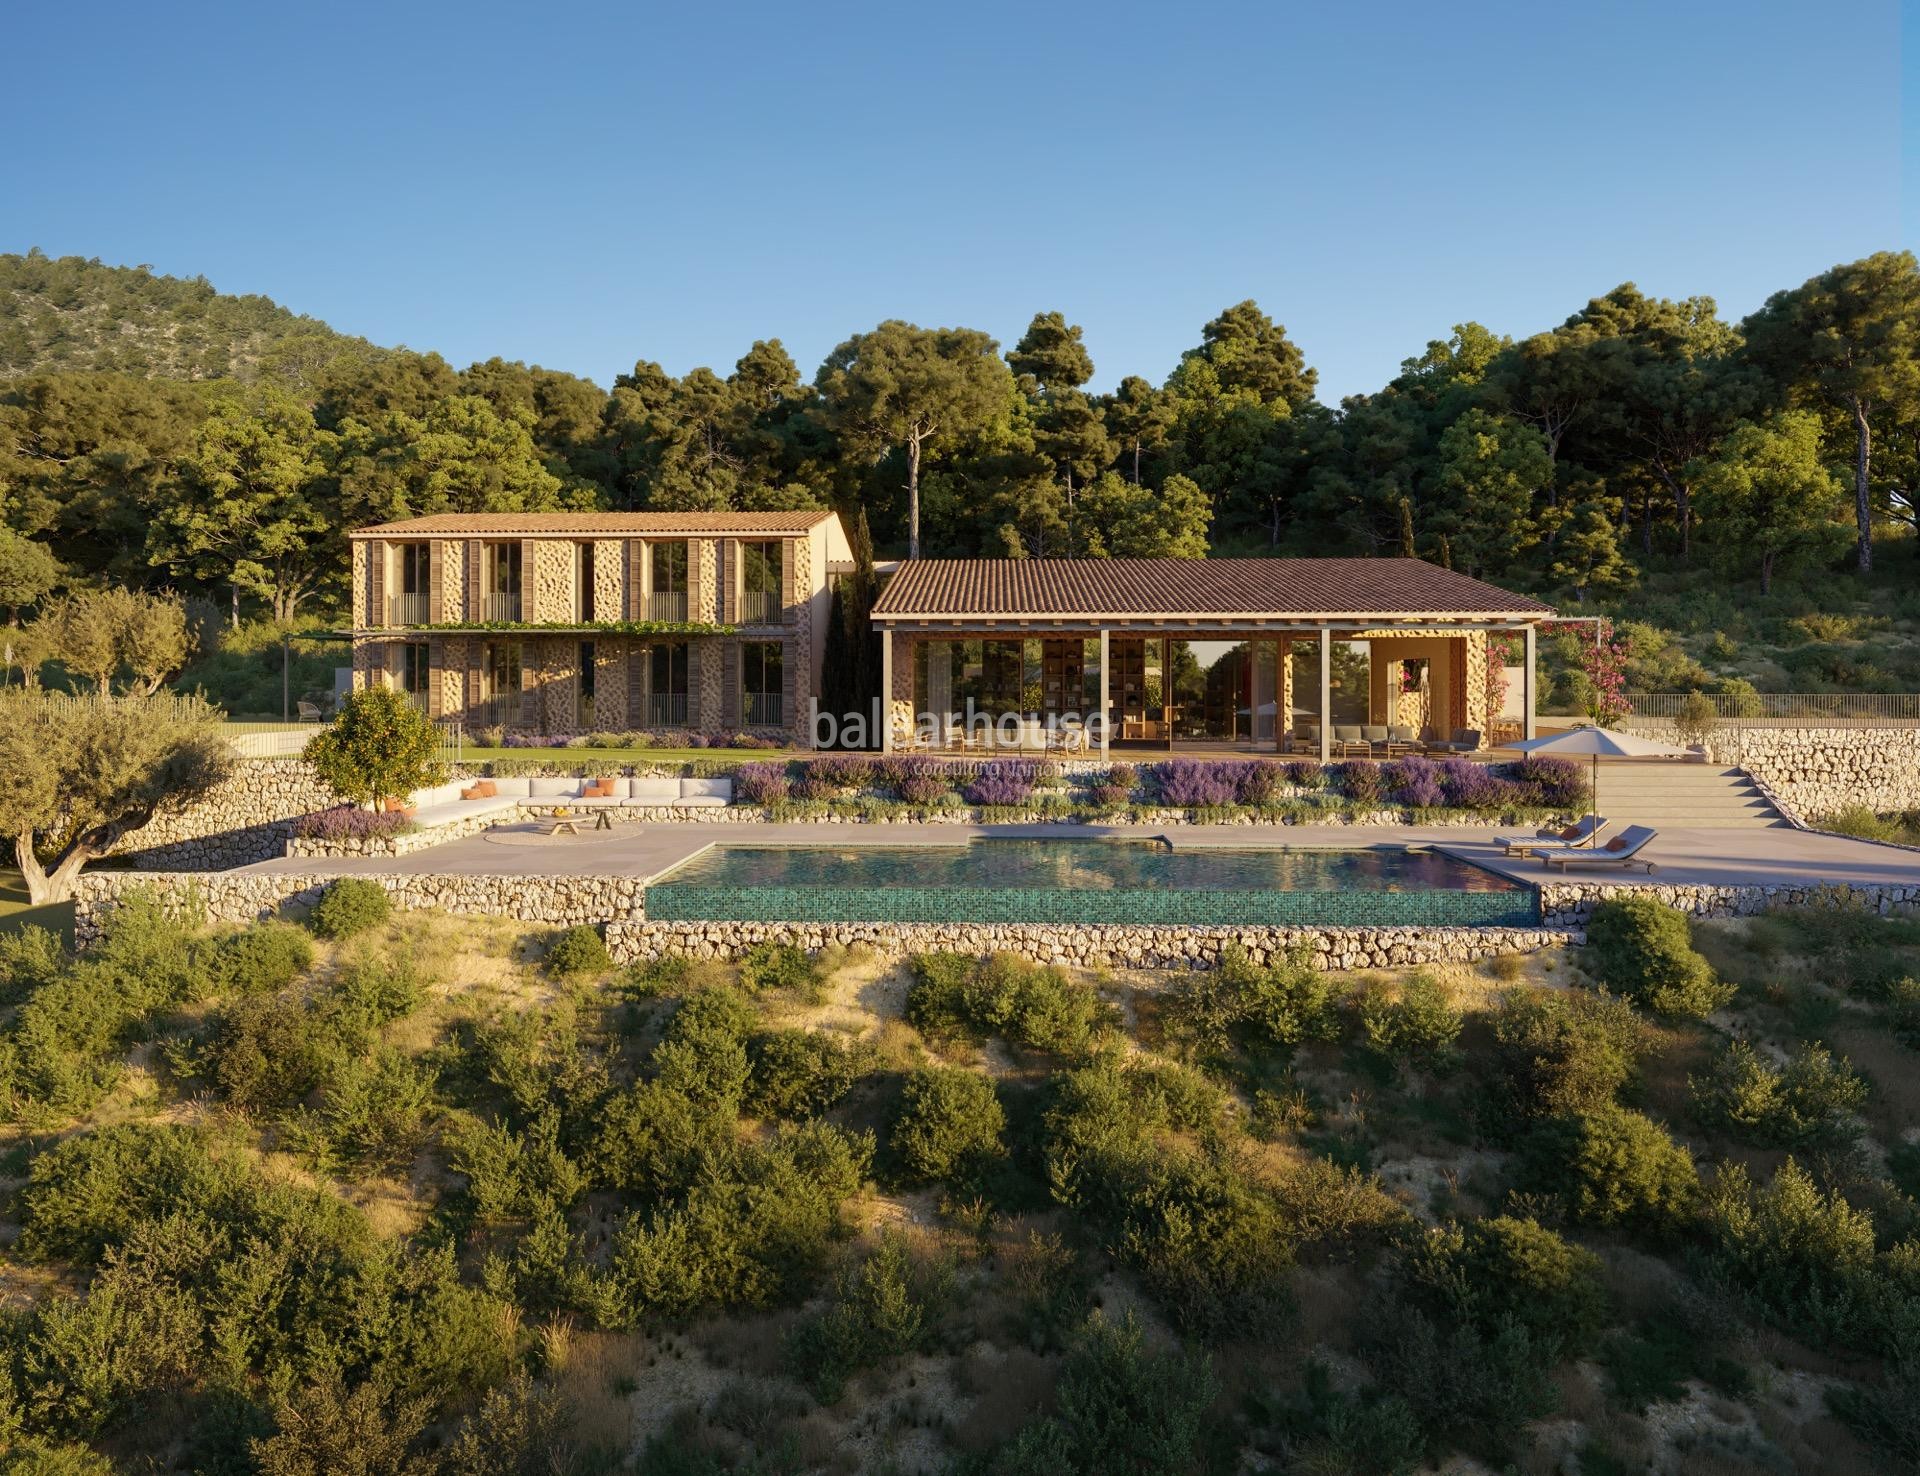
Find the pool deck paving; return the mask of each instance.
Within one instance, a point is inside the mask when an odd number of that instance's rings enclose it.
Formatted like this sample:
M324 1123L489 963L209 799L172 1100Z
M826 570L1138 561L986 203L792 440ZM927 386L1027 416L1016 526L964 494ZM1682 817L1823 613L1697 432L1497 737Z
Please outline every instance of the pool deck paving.
M1164 840L1175 849L1234 848L1340 849L1430 846L1526 883L1568 880L1604 885L1715 885L1719 886L1920 885L1920 851L1795 829L1664 829L1642 854L1659 865L1657 874L1601 865L1549 870L1539 859L1503 856L1494 837L1529 835L1529 827L1387 826L1151 826L896 824L624 824L610 831L546 837L523 825L509 825L399 857L275 859L239 869L242 874L605 875L655 879L713 845L857 848L959 846L981 838Z

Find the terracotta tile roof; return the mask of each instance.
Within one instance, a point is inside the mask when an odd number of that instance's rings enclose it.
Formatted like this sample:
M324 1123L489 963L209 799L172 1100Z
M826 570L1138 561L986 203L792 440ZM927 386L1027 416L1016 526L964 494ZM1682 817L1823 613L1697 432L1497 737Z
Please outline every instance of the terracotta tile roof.
M672 534L739 534L804 532L835 515L828 510L729 513L707 512L617 513L452 513L423 516L354 529L351 536L407 537L496 535L536 537L541 536Z
M873 609L876 618L928 616L1132 616L1153 617L1246 615L1303 616L1426 616L1543 615L1552 611L1540 602L1420 560L1403 558L1243 558L1239 559L1029 560L981 559L904 561Z

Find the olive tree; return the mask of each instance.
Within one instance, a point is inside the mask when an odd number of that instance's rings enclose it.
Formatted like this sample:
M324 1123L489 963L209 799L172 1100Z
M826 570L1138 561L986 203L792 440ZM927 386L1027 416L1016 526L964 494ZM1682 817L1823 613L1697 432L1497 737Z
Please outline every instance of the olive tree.
M34 627L44 634L49 654L63 663L72 674L88 678L97 694L111 694L116 675L130 673L132 689L150 696L187 662L191 644L185 608L178 598L115 587L73 592L48 608Z
M145 694L74 699L27 688L0 693L0 828L11 842L33 904L71 900L77 875L87 863L108 853L126 835L165 813L178 812L203 799L231 773L232 751L220 733L218 713L201 699Z
M324 782L348 803L378 805L386 799L403 797L414 789L440 782L445 768L434 759L439 740L433 724L399 692L385 687L375 687L349 695L333 723L307 743L303 754Z

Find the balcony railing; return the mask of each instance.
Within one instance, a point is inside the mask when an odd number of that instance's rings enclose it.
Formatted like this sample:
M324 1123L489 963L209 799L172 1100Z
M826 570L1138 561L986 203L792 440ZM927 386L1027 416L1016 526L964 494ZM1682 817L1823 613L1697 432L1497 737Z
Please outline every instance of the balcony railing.
M658 591L650 593L646 600L646 618L653 621L670 622L685 622L688 617L688 592L683 591Z
M780 596L776 591L743 591L742 600L742 623L749 626L763 626L779 624L781 620Z
M1734 725L1819 726L1920 726L1920 693L1829 693L1823 694L1723 693L1705 695L1719 721ZM1627 721L1670 722L1682 715L1690 703L1699 707L1701 693L1625 693L1631 716Z
M422 593L403 593L390 596L388 603L387 624L391 626L404 626L423 625L429 622L429 595Z
M777 727L783 724L783 696L778 693L757 694L749 693L744 696L743 704L745 725L756 727Z
M687 722L688 698L687 693L649 693L646 700L647 727L670 727L685 726Z
M522 599L519 593L483 593L479 599L479 607L474 617L480 623L508 623L519 622L522 618Z

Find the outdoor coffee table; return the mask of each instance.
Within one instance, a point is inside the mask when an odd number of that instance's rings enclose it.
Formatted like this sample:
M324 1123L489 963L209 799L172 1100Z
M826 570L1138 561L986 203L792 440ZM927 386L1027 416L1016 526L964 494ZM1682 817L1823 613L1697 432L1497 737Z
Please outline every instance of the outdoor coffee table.
M544 833L550 836L562 834L578 835L578 819L571 816L549 817L543 824Z

